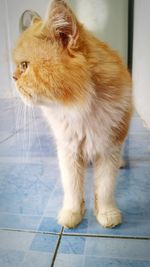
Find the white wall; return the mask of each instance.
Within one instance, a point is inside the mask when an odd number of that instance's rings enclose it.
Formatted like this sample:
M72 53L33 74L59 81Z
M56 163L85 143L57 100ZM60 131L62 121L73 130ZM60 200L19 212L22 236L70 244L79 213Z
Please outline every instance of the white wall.
M79 19L91 30L95 33L98 37L107 42L116 50L117 50L124 60L126 62L127 62L128 22L128 0L68 0L75 11ZM13 83L10 86L10 79L8 84L8 77L13 72L13 67L11 63L11 51L15 41L18 36L19 32L18 24L19 18L23 11L27 9L32 9L38 12L42 16L44 16L49 0L0 0L0 25L4 25L0 29L0 35L2 36L0 44L0 64L4 67L3 72L4 75L0 75L0 82L4 88L2 92L2 87L0 87L0 97L6 97L14 94L15 90ZM4 57L4 54L7 55L7 58Z
M6 3L4 0L0 0L0 97L2 98L7 97L11 97L12 95L11 87L10 68L9 56L8 37L8 26L6 12Z
M77 16L79 17L80 21L84 23L96 36L109 44L113 49L117 50L120 55L123 59L126 64L127 60L128 28L128 0L79 0L75 2L77 2L76 9ZM71 1L74 2L74 0Z
M134 21L134 35L133 58L133 70L134 90L134 98L136 110L148 126L150 127L150 0L135 0Z

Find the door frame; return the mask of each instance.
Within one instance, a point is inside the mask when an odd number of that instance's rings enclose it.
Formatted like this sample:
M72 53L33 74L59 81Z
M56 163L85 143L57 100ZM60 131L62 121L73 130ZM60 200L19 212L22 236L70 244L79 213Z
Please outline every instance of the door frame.
M133 39L134 23L134 0L129 0L128 3L128 68L131 73L132 73L133 57Z

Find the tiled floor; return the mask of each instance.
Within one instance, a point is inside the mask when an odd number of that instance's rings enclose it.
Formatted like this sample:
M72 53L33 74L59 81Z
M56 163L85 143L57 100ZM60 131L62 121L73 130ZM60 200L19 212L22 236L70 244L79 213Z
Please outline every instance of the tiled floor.
M130 131L125 147L124 154L127 164L126 168L119 171L116 195L118 204L123 213L124 220L123 224L113 229L103 229L97 222L93 214L92 208L93 204L92 185L92 169L88 168L86 180L86 197L87 209L85 217L82 223L75 229L71 230L62 228L57 222L57 214L61 206L63 195L55 149L46 123L41 116L37 109L33 115L32 109L26 109L26 114L21 103L14 99L10 101L4 99L0 101L0 267L102 267L110 266L115 267L146 267L150 266L150 150L150 131L144 128L143 124L137 115L134 115L131 126Z

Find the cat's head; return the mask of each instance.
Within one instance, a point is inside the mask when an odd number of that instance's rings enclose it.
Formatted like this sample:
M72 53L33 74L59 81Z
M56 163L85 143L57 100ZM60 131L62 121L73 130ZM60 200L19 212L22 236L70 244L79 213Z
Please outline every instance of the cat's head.
M17 41L13 53L13 58L16 65L16 69L13 75L18 90L24 101L33 104L43 104L53 102L59 102L63 104L69 104L75 102L83 102L87 93L87 88L90 87L90 76L86 59L86 47L84 37L84 29L64 0L53 0L49 7L45 19L42 19L35 17L28 28L23 31Z

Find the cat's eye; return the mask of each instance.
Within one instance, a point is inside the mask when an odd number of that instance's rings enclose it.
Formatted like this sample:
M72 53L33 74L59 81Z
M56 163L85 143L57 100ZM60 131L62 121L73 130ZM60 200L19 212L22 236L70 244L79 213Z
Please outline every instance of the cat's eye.
M30 62L25 61L20 63L20 68L21 72L25 72L28 67L29 63Z

